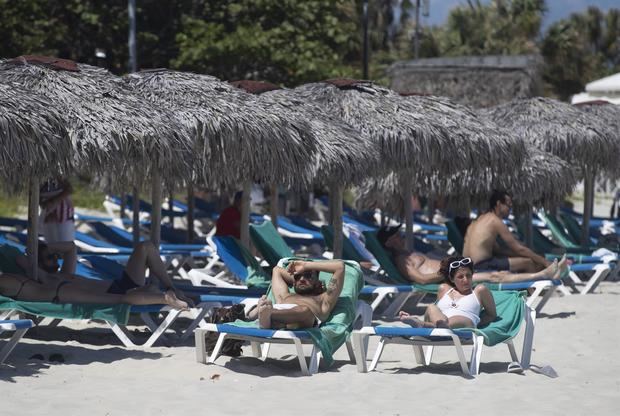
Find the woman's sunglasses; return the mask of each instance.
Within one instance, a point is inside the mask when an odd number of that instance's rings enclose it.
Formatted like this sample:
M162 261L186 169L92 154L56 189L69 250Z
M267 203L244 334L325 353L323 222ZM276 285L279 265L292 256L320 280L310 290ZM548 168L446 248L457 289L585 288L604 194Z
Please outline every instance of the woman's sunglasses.
M463 266L466 266L472 263L472 258L468 257L463 258L463 259L451 262L449 266L449 273Z

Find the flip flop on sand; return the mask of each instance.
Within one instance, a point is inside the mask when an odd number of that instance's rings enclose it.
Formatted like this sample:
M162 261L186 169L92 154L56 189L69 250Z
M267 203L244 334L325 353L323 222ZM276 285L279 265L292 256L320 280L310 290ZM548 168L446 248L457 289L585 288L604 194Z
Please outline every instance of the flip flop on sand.
M549 365L540 366L531 364L529 368L532 371L536 373L544 375L551 378L557 378L558 376L557 372Z
M508 373L517 374L524 374L524 370L519 362L511 362L508 366L507 371Z

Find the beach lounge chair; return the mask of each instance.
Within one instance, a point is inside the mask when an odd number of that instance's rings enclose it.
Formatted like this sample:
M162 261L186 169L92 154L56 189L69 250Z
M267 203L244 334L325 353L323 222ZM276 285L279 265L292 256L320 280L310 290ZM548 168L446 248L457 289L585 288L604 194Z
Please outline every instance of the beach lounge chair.
M28 319L22 319L18 320L0 320L0 333L9 331L13 331L14 333L0 350L0 365L2 365L21 339L30 328L34 325L32 321Z
M271 268L275 267L282 258L293 256L293 251L288 245L282 236L280 235L271 221L265 221L261 223L250 224L250 236L254 245Z
M507 343L512 362L518 362L519 360L512 340L519 332L523 322L525 322L525 331L520 364L522 369L527 369L530 365L536 313L528 307L518 292L502 292L492 291L496 303L498 319L485 327L476 329L437 329L388 326L366 327L353 332L352 338L356 359L357 368L359 372L373 371L376 367L387 344L391 343L413 345L416 360L419 364L430 365L434 347L441 346L453 346L456 350L461 369L465 376L472 377L479 373L483 345L492 346L502 343ZM367 366L366 358L367 352L366 348L368 336L381 336L379 343L369 368ZM463 346L471 345L472 349L468 364Z
M356 319L361 318L364 325L368 325L371 319L371 313L367 304L356 300L363 283L362 274L358 264L351 262L345 262L345 281L343 289L338 301L329 319L317 328L298 330L282 330L258 329L256 322L244 322L240 321L230 324L207 324L205 328L200 328L195 331L196 347L196 358L199 363L214 364L225 339L239 339L251 342L253 355L265 359L268 353L268 349L261 345L274 343L295 345L299 363L303 374L308 375L316 373L319 367L319 362L322 358L328 367L333 361L333 353L346 341L350 359L353 360L353 351L348 339ZM216 332L220 334L211 356L207 357L205 338L209 332ZM307 363L303 347L304 344L312 344L312 352ZM281 261L280 266L285 267L294 258L286 258ZM325 273L321 273L320 278L326 282L332 275Z

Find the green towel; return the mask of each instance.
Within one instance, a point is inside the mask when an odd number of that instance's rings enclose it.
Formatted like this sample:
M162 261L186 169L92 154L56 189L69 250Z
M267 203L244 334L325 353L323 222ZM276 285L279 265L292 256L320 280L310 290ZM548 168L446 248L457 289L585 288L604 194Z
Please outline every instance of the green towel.
M524 318L525 309L524 306L524 300L525 292L509 291L499 291L491 290L492 295L496 305L497 319L483 327L470 330L483 336L485 345L492 346L515 337L518 333Z
M130 305L124 304L107 305L97 304L58 304L47 302L38 302L18 301L0 295L0 310L6 310L15 309L23 312L41 316L63 319L98 319L120 324L124 325L128 323L130 309Z
M326 365L329 366L333 363L333 353L347 340L352 330L353 321L355 317L358 296L363 286L363 277L359 264L351 261L345 261L345 278L343 288L337 303L327 321L323 323L317 328L305 329L309 334L316 346L320 349ZM295 260L312 261L322 261L316 260L290 257L282 259L279 264L284 268L291 261ZM254 321L248 322L237 320L234 325L245 327L258 327L258 322ZM327 283L331 277L331 273L326 273L320 272L319 277L323 282ZM267 296L274 302L274 299L270 289Z

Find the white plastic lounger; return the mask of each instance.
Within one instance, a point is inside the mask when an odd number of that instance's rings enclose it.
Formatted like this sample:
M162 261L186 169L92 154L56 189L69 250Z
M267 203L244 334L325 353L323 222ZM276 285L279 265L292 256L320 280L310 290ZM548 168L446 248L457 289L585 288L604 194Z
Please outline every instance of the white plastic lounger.
M16 346L17 344L28 330L34 325L32 321L28 319L21 320L0 320L0 333L7 331L15 331L12 336L0 351L0 365L4 363L6 359Z
M226 339L236 339L251 342L253 356L263 359L267 358L270 344L291 344L295 345L297 356L303 375L311 375L317 373L321 357L321 353L319 349L314 343L308 332L304 330L285 330L263 329L247 327L241 327L229 324L206 324L201 328L195 330L196 361L204 364L214 364ZM356 315L354 322L359 318L363 325L369 325L372 318L372 312L368 304L362 301L358 301ZM206 335L210 332L215 332L220 334L211 356L207 358L206 343ZM304 344L313 344L308 364L303 348ZM355 359L350 339L347 339L346 344L351 362Z

